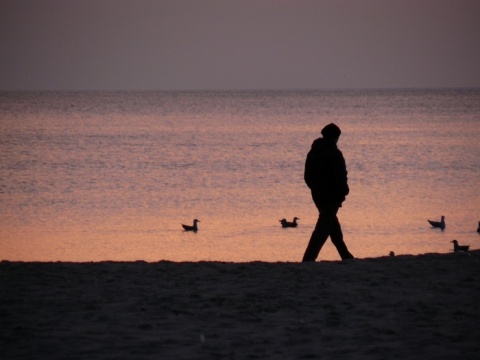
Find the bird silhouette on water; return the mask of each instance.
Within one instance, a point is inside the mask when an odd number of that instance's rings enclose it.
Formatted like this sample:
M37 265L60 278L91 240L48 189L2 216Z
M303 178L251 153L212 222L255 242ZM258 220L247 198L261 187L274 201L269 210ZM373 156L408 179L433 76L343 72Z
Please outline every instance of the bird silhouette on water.
M443 231L444 230L446 226L445 221L445 216L441 216L441 221L437 221L429 220L428 221L431 225L431 226L435 228L439 228Z
M465 251L469 251L469 245L459 245L457 240L453 240L450 242L454 244L454 252Z
M198 219L194 219L193 222L193 226L189 225L182 224L183 229L186 231L191 231L195 232L198 231L198 227L197 223L200 222Z
M293 227L297 227L298 225L297 220L301 220L297 217L294 217L292 222L289 222L285 219L279 220L279 221L282 225L283 228Z

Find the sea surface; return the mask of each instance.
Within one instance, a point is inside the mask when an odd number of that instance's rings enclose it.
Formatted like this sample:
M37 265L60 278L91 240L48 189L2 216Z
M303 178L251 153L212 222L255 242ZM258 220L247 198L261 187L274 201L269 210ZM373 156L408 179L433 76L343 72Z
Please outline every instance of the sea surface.
M58 92L0 93L0 260L23 261L159 261L296 262L301 260L318 215L303 177L305 156L324 125L333 122L342 128L339 144L347 163L350 193L339 214L347 245L356 258L387 256L391 250L397 254L451 253L453 239L480 249L480 235L476 232L480 216L480 90L443 90L196 92ZM339 255L328 240L317 260L339 260ZM300 218L298 229L281 229L279 219L291 220L295 216ZM440 220L442 214L446 217L446 230L432 229L426 219ZM194 218L200 219L199 232L184 232L180 224L191 224Z

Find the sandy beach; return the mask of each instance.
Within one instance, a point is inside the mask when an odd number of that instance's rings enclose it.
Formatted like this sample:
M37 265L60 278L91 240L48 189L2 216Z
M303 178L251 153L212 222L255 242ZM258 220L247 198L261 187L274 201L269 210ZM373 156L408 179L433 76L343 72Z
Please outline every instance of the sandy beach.
M480 250L467 253L434 254L308 263L231 263L209 262L187 263L164 262L38 263L0 262L0 358L5 359L433 359L478 359L480 348Z

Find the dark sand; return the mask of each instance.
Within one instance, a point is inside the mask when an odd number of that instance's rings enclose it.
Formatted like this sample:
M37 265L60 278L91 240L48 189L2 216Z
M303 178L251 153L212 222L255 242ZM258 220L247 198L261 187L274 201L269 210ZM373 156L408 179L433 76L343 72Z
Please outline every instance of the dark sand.
M13 359L436 359L480 359L480 250L468 253L434 254L356 260L344 262L290 263L219 263L215 262L183 263L164 262L42 263L0 262L0 359Z

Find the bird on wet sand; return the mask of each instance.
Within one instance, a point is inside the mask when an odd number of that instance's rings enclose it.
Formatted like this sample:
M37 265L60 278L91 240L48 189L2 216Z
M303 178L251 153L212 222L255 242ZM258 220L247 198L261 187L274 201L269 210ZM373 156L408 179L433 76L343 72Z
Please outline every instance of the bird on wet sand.
M196 232L198 229L197 223L200 222L198 219L194 219L193 222L193 226L189 225L182 224L183 229L186 231L191 231Z
M469 245L459 245L457 240L453 240L450 242L454 244L454 252L465 251L469 251Z
M445 216L441 216L441 221L436 221L428 220L428 221L431 225L431 226L435 228L439 228L443 231L444 230L446 226L445 221Z
M301 220L297 217L294 217L292 222L289 222L285 219L279 220L279 221L282 225L283 228L293 227L297 227L298 225L297 220Z

